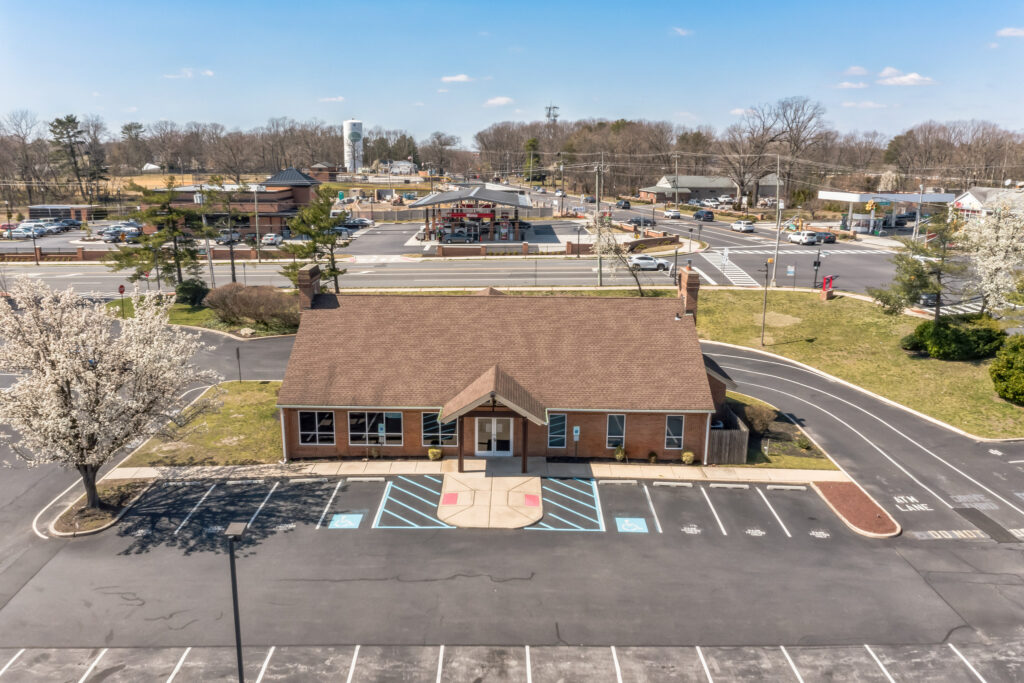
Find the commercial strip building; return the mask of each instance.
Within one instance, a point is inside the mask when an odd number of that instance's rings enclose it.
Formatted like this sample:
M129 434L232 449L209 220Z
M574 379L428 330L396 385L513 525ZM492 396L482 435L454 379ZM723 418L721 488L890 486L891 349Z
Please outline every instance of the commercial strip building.
M900 204L920 212L922 204L942 203L947 204L953 201L955 197L953 193L931 192L908 193L904 192L880 192L870 193L833 190L819 190L818 198L827 201L834 201L848 204L848 211L843 220L843 227L858 232L867 232L876 230L882 227L883 217L876 217L876 213L880 208L883 215L886 208L891 206L893 214ZM872 203L869 214L854 214L854 204L868 203Z
M101 220L107 217L108 210L99 206L87 204L43 204L43 205L29 205L29 219L73 219L81 221Z
M677 202L686 202L691 199L699 200L716 198L724 194L735 197L738 189L736 183L727 177L723 176L665 175L653 186L640 189L638 193L641 199L654 202ZM757 181L757 200L764 198L778 198L780 182L775 174L770 174Z
M700 281L695 271L684 271L678 298L535 297L507 296L493 290L461 296L320 295L320 267L310 263L299 272L302 319L278 398L285 458L426 456L430 447L460 458L500 457L534 457L613 458L620 447L632 459L679 460L683 452L692 451L696 462L716 462L709 458L713 416L725 414L725 391L733 382L702 355L694 323Z
M447 234L463 231L471 241L521 241L523 231L519 214L520 209L533 208L529 197L514 191L496 190L483 185L471 185L452 190L433 193L410 204L410 209L427 208L425 227L426 239L440 238Z
M1000 211L1024 214L1024 186L1019 185L1013 188L1000 188L976 186L957 196L953 201L953 208L964 218L971 218Z

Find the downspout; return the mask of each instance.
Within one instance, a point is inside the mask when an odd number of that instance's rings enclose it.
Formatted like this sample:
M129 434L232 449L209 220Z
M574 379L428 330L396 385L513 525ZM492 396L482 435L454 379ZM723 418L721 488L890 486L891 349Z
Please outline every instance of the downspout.
M285 421L284 414L284 409L279 409L279 413L281 426L282 448L283 458L281 462L285 465L288 461L286 439Z
M708 461L709 451L708 453L710 435L711 413L706 414L706 422L705 445L702 463L705 466L709 464ZM685 421L684 423L684 429L685 427Z

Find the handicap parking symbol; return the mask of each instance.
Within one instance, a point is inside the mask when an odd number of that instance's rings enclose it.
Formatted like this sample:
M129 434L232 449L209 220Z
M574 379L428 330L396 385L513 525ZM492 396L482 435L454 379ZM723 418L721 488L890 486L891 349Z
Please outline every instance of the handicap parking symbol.
M333 515L329 524L328 528L333 529L354 529L358 528L364 515L362 513L350 514L337 514Z
M616 524L618 532L627 533L648 533L647 521L643 518L624 518L616 517Z

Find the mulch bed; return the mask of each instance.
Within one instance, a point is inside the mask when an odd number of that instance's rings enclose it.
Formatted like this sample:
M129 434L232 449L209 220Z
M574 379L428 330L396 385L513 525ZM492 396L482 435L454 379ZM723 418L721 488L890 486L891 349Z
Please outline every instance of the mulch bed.
M113 521L130 502L150 484L150 480L139 480L119 481L115 482L98 481L97 488L101 501L106 505L102 509L92 510L85 508L85 498L84 494L71 506L63 512L54 524L54 528L60 533L76 533L96 529Z
M851 482L815 482L815 485L822 495L841 515L848 523L861 530L870 533L884 535L898 532L899 528L887 513L857 485Z

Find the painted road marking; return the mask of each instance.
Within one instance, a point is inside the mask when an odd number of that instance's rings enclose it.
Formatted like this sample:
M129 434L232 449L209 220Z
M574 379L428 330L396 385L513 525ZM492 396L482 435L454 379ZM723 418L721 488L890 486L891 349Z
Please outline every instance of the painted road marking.
M326 505L319 519L315 529L320 529L323 522L333 502L340 487L344 481L343 479L339 480Z
M651 510L656 530L659 534L663 533L659 518L654 507L646 482L643 486L643 489L649 505L650 510Z
M103 657L108 650L107 648L104 648L91 663L86 671L83 675L79 680L79 683L85 683L90 676L102 657Z
M359 528L362 519L364 515L361 513L345 513L333 515L328 526L329 529L354 529Z
M357 644L355 647L349 671L347 676L346 683L352 683L359 653L361 646Z
M1024 460L1014 460L1010 461L1006 461L1010 464L1019 464L1024 463Z
M409 489L398 485L395 480L389 481L384 493L373 528L398 529L404 528L425 529L434 529L438 528L451 529L456 527L446 524L434 516L398 499L396 492L425 504L429 510L433 511L437 509L440 499L440 492L432 489L406 477L398 477L404 484L413 484L434 496L432 501ZM429 521L426 525L413 521L407 517L405 512L399 513L393 506L398 506ZM382 523L384 513L396 519L403 524L398 525ZM432 481L440 483L437 479L430 477L424 477Z
M255 683L261 683L262 680L265 674L271 658L275 652L276 646L271 646L268 652L260 670L257 678Z
M616 677L617 683L623 683L622 673L618 659L615 646L610 646L613 661Z
M622 533L648 533L647 521L643 518L631 518L615 517L617 530Z
M527 683L532 683L532 670L530 654L530 646L526 644L525 649L526 677Z
M444 652L445 647L442 643L439 648L438 661L437 665L436 678L436 683L441 683L442 677L443 664Z
M800 673L796 667L792 659L787 651L785 647L780 645L780 649L797 679L798 683L805 683Z
M982 683L986 683L986 679L980 675L980 674L974 667L952 643L947 643L948 647L953 651L968 668L975 677Z
M526 529L561 531L605 531L598 489L594 481L576 478L568 480L549 478L542 478L542 490L544 494L544 518ZM567 513L572 513L578 521L566 519ZM567 526L565 529L549 521L554 520ZM555 500L554 496L560 497L562 502ZM579 506L580 509L573 509L570 505ZM587 525L581 526L584 519ZM567 491L574 495L569 495Z
M705 488L701 486L702 493L718 524L723 536L728 535L709 497Z
M177 535L209 495L213 491L217 484L212 484L206 492L196 504L181 523L179 525L173 533L173 535Z
M761 537L767 534L766 532L759 528L749 528L745 530L745 534L755 537Z
M713 679L704 656L702 650L700 646L696 646L696 650L698 655L708 683L713 683Z
M702 533L701 528L697 525L692 523L679 529L684 533L690 535L698 535Z
M998 506L990 501L986 496L979 494L964 494L962 495L950 495L951 499L965 507L970 507L979 510L998 510Z
M166 683L173 683L174 679L179 672L184 663L185 660L191 650L191 646L186 648L182 655L179 659L176 665L172 671Z
M915 537L920 540L941 539L984 539L988 538L987 534L977 529L967 529L965 530L936 530L914 531L909 532Z
M1002 456L1003 452L999 450L994 448L990 448L988 451L990 454L998 456Z
M906 512L919 511L935 511L926 503L920 502L916 497L908 495L898 495L893 497L897 510Z
M830 538L830 531L823 529L810 530L809 535L815 538L821 539L825 539Z
M245 528L251 528L256 519L280 483L276 481L250 519Z
M878 666L888 681L890 683L895 683L895 681L891 675L878 657L873 651L868 644L863 645L867 651Z
M765 495L760 489L755 487L755 488L777 521L787 537L792 538L790 533L775 510L770 503Z
M25 651L25 648L22 648L6 663L0 671L0 676L2 676L14 663Z

